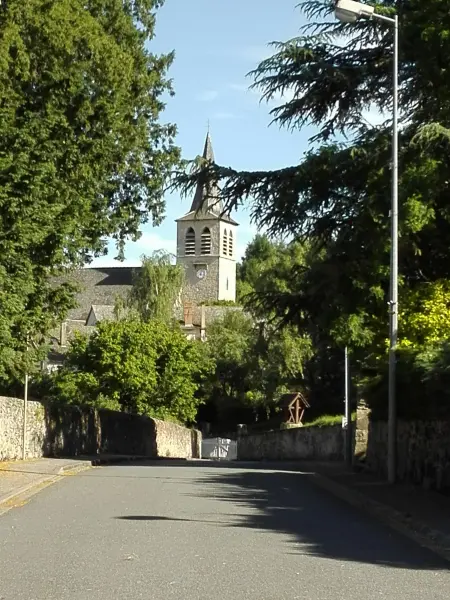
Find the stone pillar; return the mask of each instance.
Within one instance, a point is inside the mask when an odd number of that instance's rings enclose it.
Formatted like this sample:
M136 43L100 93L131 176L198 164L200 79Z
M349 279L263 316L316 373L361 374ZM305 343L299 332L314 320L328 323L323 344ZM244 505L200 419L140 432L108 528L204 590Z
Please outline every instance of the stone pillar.
M206 338L206 314L205 305L202 304L200 308L201 309L200 328L200 337L203 342Z
M60 346L63 347L67 346L67 322L62 322L60 326Z
M356 463L365 460L367 453L369 428L370 410L364 400L360 399L358 400L355 432L355 443L354 458Z

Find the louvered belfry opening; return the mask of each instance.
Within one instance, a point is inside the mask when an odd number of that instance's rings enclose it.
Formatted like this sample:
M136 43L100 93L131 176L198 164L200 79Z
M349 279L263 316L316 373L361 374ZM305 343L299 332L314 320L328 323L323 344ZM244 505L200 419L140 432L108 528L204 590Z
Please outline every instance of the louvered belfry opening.
M190 227L186 233L185 242L185 254L186 256L190 256L195 255L196 251L196 246L195 231L191 228Z
M233 255L234 248L233 245L234 241L233 238L233 234L231 230L229 233L228 250L228 254L231 258Z
M225 228L223 236L223 254L226 255L227 255L228 251L228 238L227 231Z
M209 228L204 228L204 229L201 236L201 254L203 255L207 255L211 254L211 233Z

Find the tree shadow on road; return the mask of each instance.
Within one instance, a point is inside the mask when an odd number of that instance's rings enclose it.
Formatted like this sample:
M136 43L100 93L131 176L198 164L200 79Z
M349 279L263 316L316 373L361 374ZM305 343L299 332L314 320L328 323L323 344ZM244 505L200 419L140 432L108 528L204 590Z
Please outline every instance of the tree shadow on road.
M211 472L195 480L196 496L210 499L216 502L232 504L237 518L233 523L227 523L226 527L241 527L255 529L265 532L276 532L288 536L290 543L288 553L304 554L344 561L360 562L399 568L422 570L426 569L447 570L450 564L433 553L318 488L309 479L308 474L285 471L251 470L228 470Z

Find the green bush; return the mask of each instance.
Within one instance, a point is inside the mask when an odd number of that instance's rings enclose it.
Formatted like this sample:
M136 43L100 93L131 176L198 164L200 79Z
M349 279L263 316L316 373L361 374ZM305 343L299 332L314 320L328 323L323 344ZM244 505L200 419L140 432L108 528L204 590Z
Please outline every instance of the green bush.
M178 327L172 327L160 321L141 322L134 320L116 322L102 322L90 338L79 336L72 342L64 369L46 378L47 399L59 403L89 405L98 408L107 408L185 423L190 423L195 420L200 400L197 392L211 365L201 343L187 340Z
M343 415L323 415L311 421L306 423L305 422L304 427L309 427L313 426L320 427L325 427L338 425L342 424ZM356 421L356 411L352 415L352 422Z

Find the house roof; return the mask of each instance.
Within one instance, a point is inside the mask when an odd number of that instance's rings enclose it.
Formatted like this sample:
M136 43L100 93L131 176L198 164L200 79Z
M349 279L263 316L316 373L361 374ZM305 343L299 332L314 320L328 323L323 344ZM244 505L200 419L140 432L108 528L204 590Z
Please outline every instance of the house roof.
M63 278L58 278L60 282L65 281L77 284L81 290L76 295L77 307L69 311L67 318L69 320L77 320L86 322L92 306L114 306L117 295L125 299L132 287L134 273L138 273L141 267L112 267L110 268L84 268L73 272Z
M87 321L93 312L96 322L100 322L106 320L114 320L115 318L114 309L114 305L92 305L91 309L88 314Z

